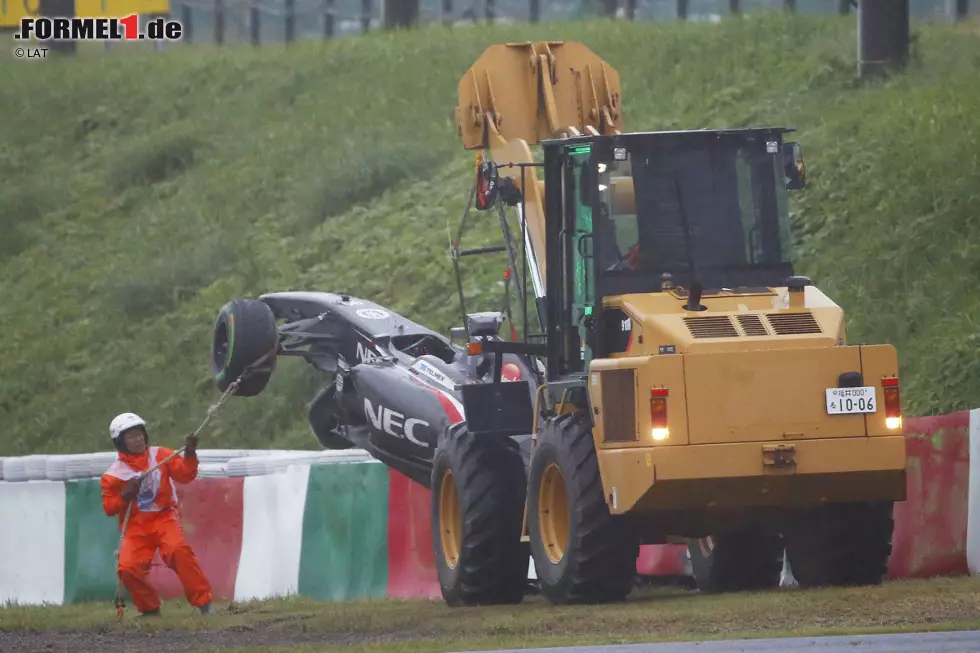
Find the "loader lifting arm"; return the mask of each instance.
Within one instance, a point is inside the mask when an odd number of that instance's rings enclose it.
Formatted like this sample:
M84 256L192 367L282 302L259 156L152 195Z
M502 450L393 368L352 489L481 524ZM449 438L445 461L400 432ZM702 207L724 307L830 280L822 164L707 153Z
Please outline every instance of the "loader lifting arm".
M509 177L523 196L526 223L539 278L546 278L545 259L544 184L533 171L524 169L534 162L530 148L543 140L570 136L620 134L623 130L619 75L617 71L581 43L549 41L500 44L489 47L460 80L458 87L459 103L455 111L458 133L466 149L489 149L502 177Z

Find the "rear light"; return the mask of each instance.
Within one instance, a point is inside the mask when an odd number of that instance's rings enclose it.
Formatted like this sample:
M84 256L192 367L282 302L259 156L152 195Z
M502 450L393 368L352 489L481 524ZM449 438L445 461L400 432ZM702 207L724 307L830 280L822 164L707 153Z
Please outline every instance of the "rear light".
M899 379L896 377L882 379L884 398L886 427L893 430L901 428L902 424L902 417Z
M478 355L482 353L482 342L477 341L473 342L469 342L467 345L467 354L471 356Z
M651 391L650 406L651 414L651 434L654 441L662 441L667 439L669 435L669 431L667 425L667 404L668 390L665 388L653 388Z

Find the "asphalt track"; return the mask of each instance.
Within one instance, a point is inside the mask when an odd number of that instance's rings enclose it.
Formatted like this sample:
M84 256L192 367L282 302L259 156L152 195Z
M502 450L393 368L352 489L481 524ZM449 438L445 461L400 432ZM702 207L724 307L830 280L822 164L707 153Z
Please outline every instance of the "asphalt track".
M909 633L878 635L829 636L800 638L749 639L696 642L568 647L482 651L477 653L721 653L766 652L874 653L960 653L980 651L980 631L968 631L925 633Z

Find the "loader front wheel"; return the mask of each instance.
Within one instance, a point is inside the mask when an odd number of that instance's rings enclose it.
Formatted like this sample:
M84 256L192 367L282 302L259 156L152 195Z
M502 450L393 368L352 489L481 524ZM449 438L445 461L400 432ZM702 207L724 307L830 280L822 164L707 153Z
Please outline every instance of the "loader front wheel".
M867 502L863 503L835 503L825 505L797 514L786 529L787 554L792 574L801 587L878 585L882 582L887 572L889 558L892 551L892 536L894 527L892 502Z
M585 411L546 419L541 427L531 461L528 495L528 516L532 555L541 589L547 600L554 604L603 603L625 600L634 586L639 548L638 541L623 518L611 515L605 501L592 434L591 420Z
M438 577L444 601L451 606L461 606L521 603L525 593L529 560L529 547L521 539L526 483L525 468L517 441L506 437L476 437L466 429L465 422L448 428L440 437L433 461L430 492L432 537Z

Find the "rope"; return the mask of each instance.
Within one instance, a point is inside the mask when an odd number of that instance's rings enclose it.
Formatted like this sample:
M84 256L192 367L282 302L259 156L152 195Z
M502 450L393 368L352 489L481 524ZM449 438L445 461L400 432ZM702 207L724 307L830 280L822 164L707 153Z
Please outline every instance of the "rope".
M194 432L192 436L197 437L216 412L235 391L246 376L270 357L275 354L275 348L246 367L240 376L234 381L229 386L216 403L209 407L206 417ZM116 602L117 618L122 619L125 608L122 580L118 570L121 549L131 512L133 500L128 503L122 526L118 546L114 553L117 577L116 592ZM168 456L137 476L141 482L150 474L174 458L183 453L186 448L185 444Z

